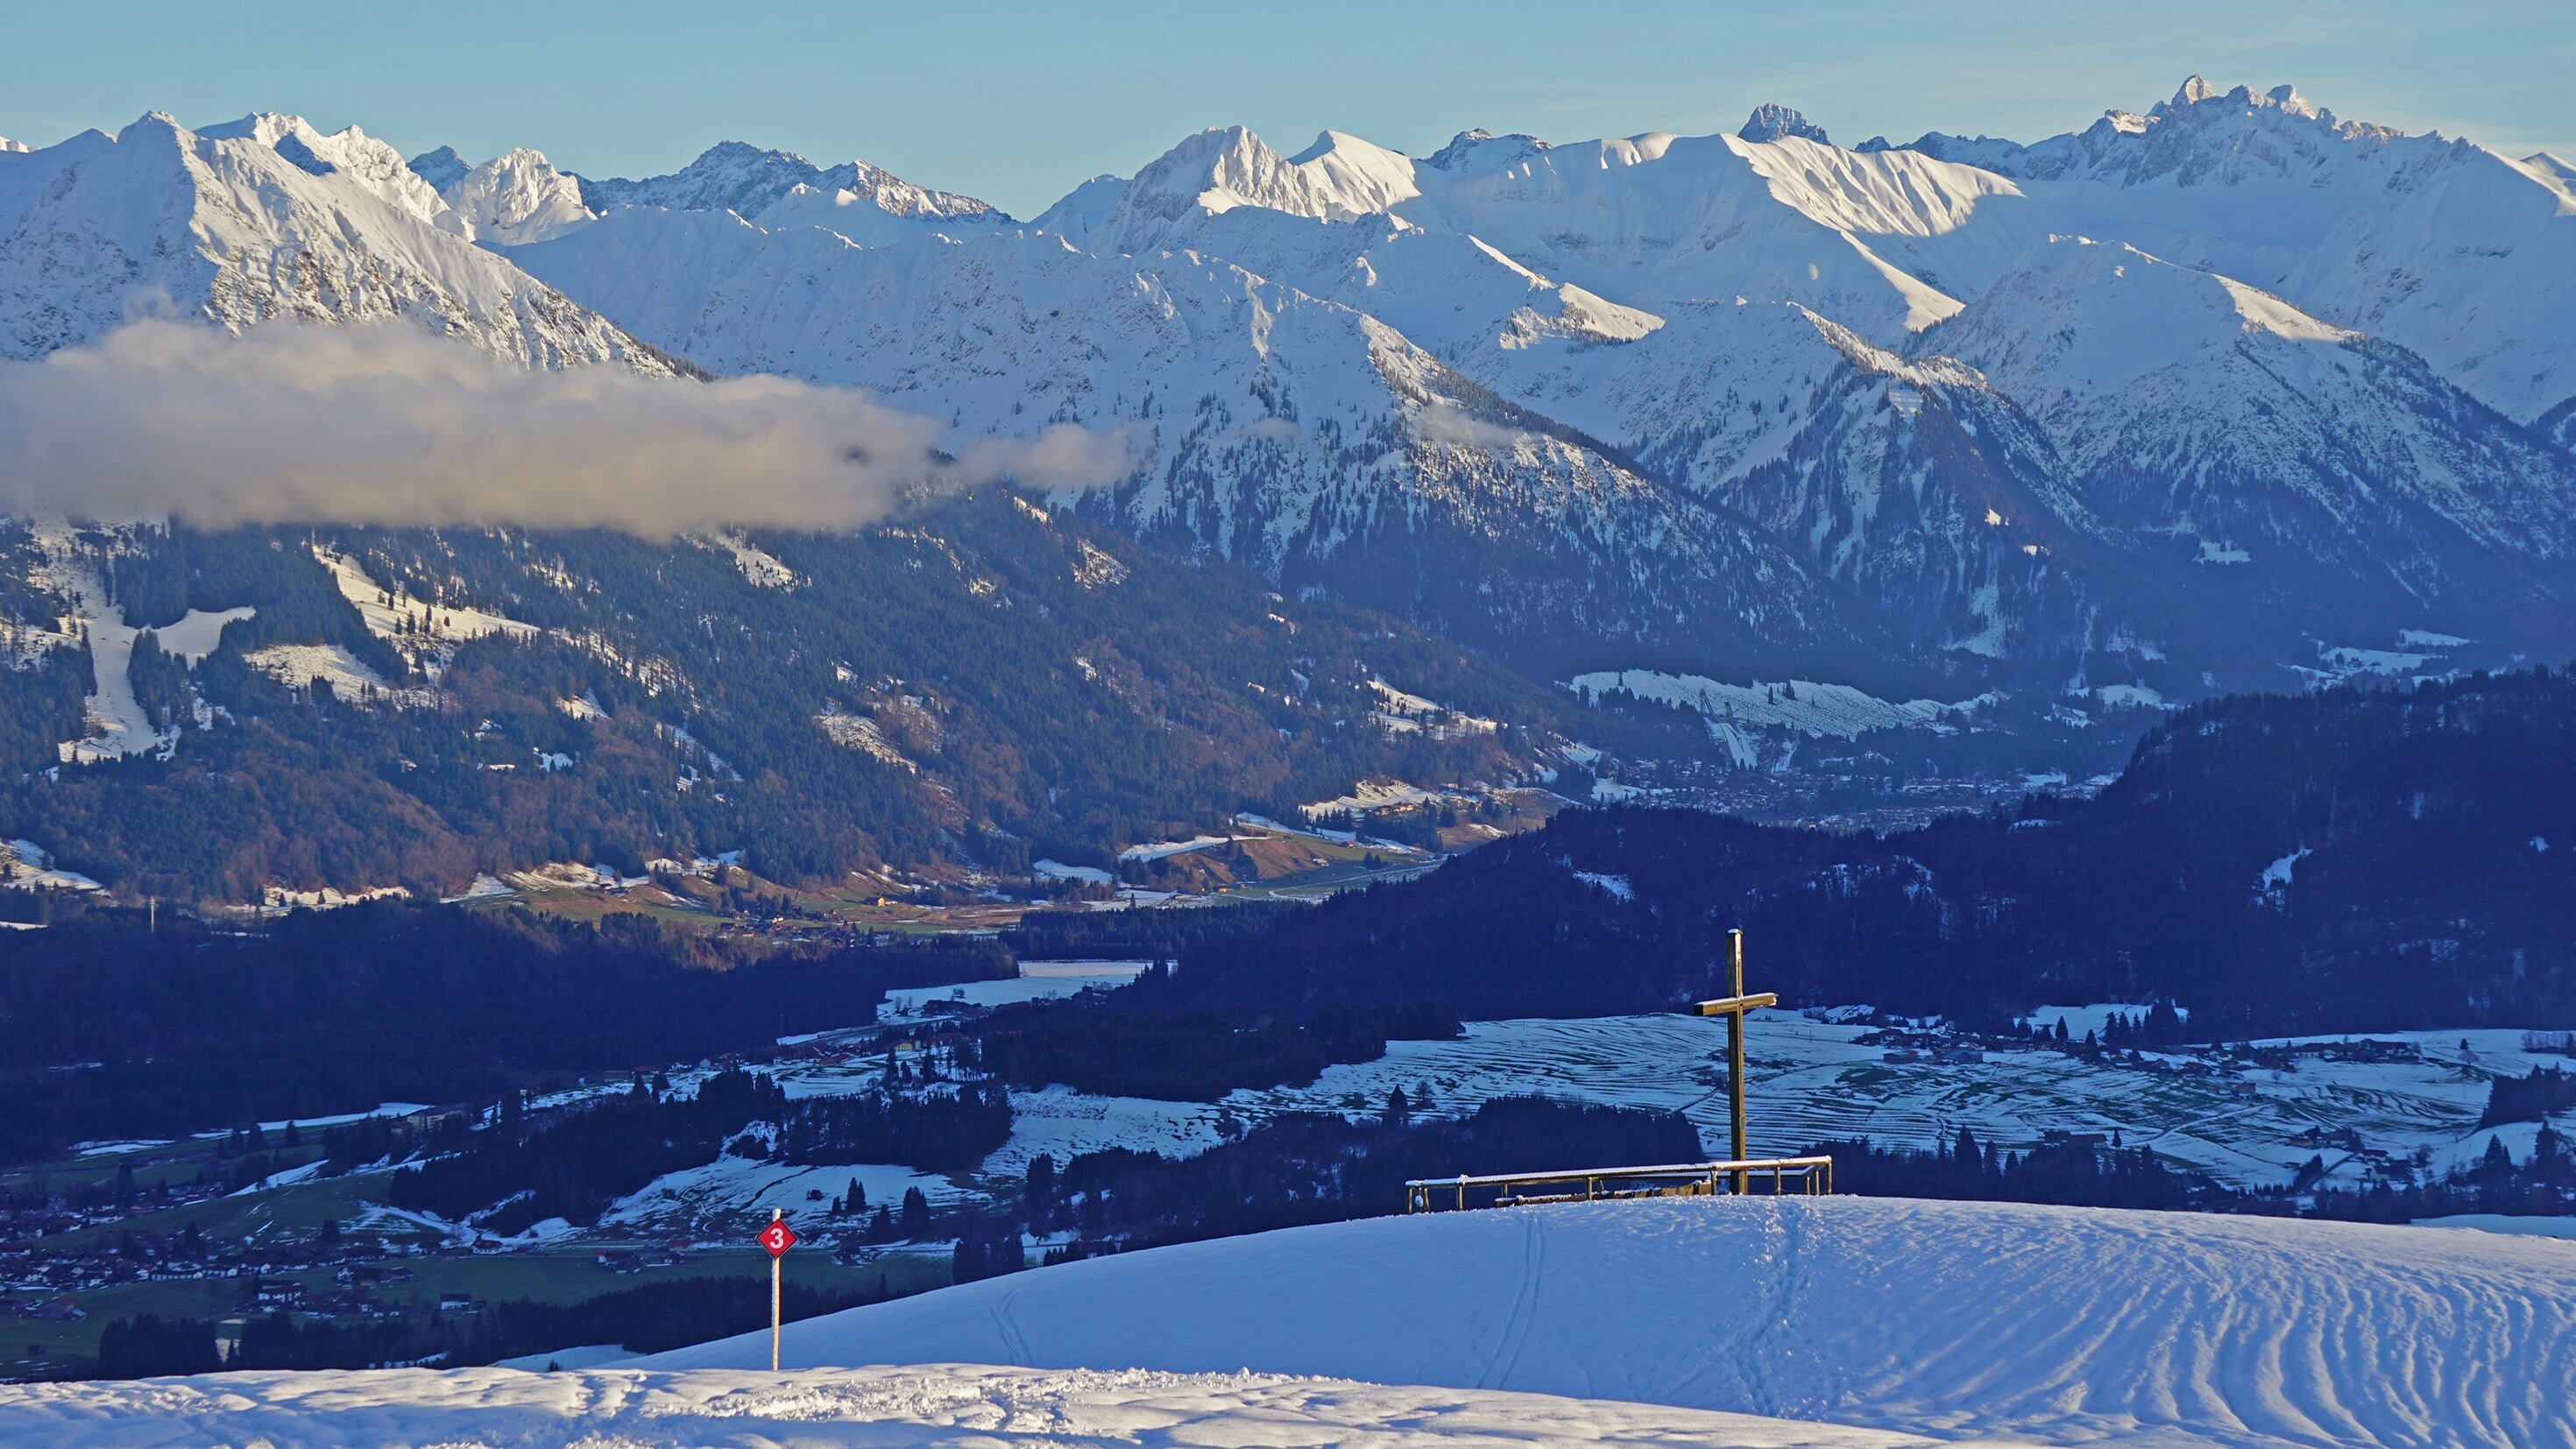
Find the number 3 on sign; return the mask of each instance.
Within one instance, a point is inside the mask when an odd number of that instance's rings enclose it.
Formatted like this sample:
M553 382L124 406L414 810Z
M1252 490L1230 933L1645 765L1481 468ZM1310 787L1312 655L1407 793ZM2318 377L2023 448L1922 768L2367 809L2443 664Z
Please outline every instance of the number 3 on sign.
M757 1242L774 1258L779 1258L799 1240L797 1235L781 1221L774 1221L764 1227L757 1237Z

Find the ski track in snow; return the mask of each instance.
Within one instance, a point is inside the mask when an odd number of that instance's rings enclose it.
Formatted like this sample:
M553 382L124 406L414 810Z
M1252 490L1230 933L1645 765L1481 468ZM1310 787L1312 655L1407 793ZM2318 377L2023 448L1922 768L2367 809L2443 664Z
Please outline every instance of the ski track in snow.
M130 675L134 645L142 630L128 623L120 606L109 601L107 587L95 568L79 554L76 536L60 523L42 523L32 533L45 561L31 574L31 581L69 596L90 654L94 690L84 698L84 735L57 745L62 763L86 765L149 753L166 753L177 738L177 728L156 731L134 691ZM163 648L186 656L192 666L212 649L224 625L254 612L245 608L213 613L195 610L155 635Z
M1310 1374L1666 1403L1930 1434L2169 1446L2546 1445L2576 1443L2576 1245L2547 1238L2201 1215L1879 1199L1754 1197L1554 1206L1335 1224L1096 1259L790 1325L783 1350L790 1366L1021 1358L1039 1365ZM653 1368L744 1367L766 1359L765 1333L640 1360ZM1005 1342L992 1311L1006 1301L1013 1330Z
M146 1446L260 1445L264 1449L342 1449L346 1446L506 1446L510 1449L898 1449L1026 1449L1056 1444L1181 1449L1293 1444L1304 1449L1490 1449L1532 1445L1667 1446L1671 1449L1900 1449L1933 1441L1884 1432L1639 1404L1585 1402L1528 1394L1466 1392L1233 1372L1193 1375L1138 1371L1057 1371L957 1365L785 1373L471 1370L243 1374L186 1380L0 1388L0 1440L73 1449L142 1449Z

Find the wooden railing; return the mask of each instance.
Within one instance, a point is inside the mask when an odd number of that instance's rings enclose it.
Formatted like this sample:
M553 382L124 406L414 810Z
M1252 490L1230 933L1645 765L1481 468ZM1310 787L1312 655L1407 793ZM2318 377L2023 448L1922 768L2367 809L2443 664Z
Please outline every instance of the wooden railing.
M1743 1195L1759 1190L1756 1185L1767 1177L1771 1194L1827 1195L1832 1192L1832 1158L1825 1156L1745 1160L1412 1180L1407 1182L1407 1212L1670 1196ZM1489 1201L1471 1202L1471 1195L1493 1194Z

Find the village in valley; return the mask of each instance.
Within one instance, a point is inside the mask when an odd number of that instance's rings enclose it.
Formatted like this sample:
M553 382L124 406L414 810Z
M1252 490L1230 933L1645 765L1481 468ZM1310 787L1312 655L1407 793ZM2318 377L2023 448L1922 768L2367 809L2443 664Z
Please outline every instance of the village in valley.
M209 1132L181 1142L83 1143L75 1159L0 1174L0 1373L27 1380L86 1370L112 1320L214 1318L232 1335L256 1320L387 1327L384 1343L462 1340L495 1300L575 1301L635 1286L755 1272L750 1230L782 1211L809 1242L791 1270L804 1287L858 1297L919 1290L953 1277L960 1234L1082 1155L1116 1149L1201 1153L1300 1112L1376 1121L1398 1099L1414 1114L1465 1117L1489 1102L1528 1094L1681 1114L1710 1142L1727 1132L1722 1029L1686 1016L1472 1022L1455 1040L1393 1041L1377 1059L1327 1067L1309 1084L1229 1091L1202 1103L1093 1095L1059 1086L1012 1091L1009 1136L964 1170L940 1174L887 1163L778 1161L768 1140L729 1144L714 1161L652 1178L584 1226L553 1219L496 1232L487 1213L456 1221L388 1205L391 1175L499 1122L495 1104L390 1105L341 1117ZM2493 1120L2494 1085L2568 1071L2576 1044L2566 1033L2487 1030L2189 1044L2169 1009L2098 1005L2040 1010L2012 1034L1977 1034L1855 1007L1751 1012L1746 1063L1754 1156L1769 1159L1848 1144L1939 1154L1970 1138L2001 1162L2018 1152L2148 1153L2207 1210L2285 1216L2354 1213L2374 1190L2439 1188L2466 1215L2509 1202L2493 1161L2531 1163L2546 1133L2576 1129L2576 1089L2513 1121ZM654 1086L680 1097L717 1073L750 1070L800 1101L970 1083L976 1029L1000 1007L1103 991L1130 981L1150 962L1030 961L1009 978L891 992L876 1024L793 1039L758 1057L669 1065ZM627 1076L543 1085L509 1104L516 1130L580 1114L639 1089ZM1030 1262L1114 1250L1071 1216L1014 1229Z
M889 1449L1938 1449L2576 1449L2576 86L2576 5L2133 7L1633 4L1598 14L1503 0L1178 7L541 4L488 15L414 2L300 11L15 6L0 41L0 1442L60 1449Z

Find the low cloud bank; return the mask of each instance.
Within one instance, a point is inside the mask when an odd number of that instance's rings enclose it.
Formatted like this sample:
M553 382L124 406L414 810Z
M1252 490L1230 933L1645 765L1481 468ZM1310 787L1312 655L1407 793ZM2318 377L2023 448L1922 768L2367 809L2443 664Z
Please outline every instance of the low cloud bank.
M1510 453L1530 443L1531 436L1519 430L1480 418L1452 404L1435 400L1415 413L1413 423L1418 436L1427 443L1453 445L1490 452Z
M699 383L644 378L609 365L547 373L504 366L472 348L403 325L332 327L272 323L235 338L194 324L149 319L36 362L0 362L0 510L114 518L167 514L199 526L303 522L393 526L512 525L531 528L609 528L655 537L724 525L847 528L885 516L908 491L1010 481L1047 489L1109 484L1131 467L1129 438L1062 424L1024 438L953 438L946 424L884 406L864 394L760 376Z

